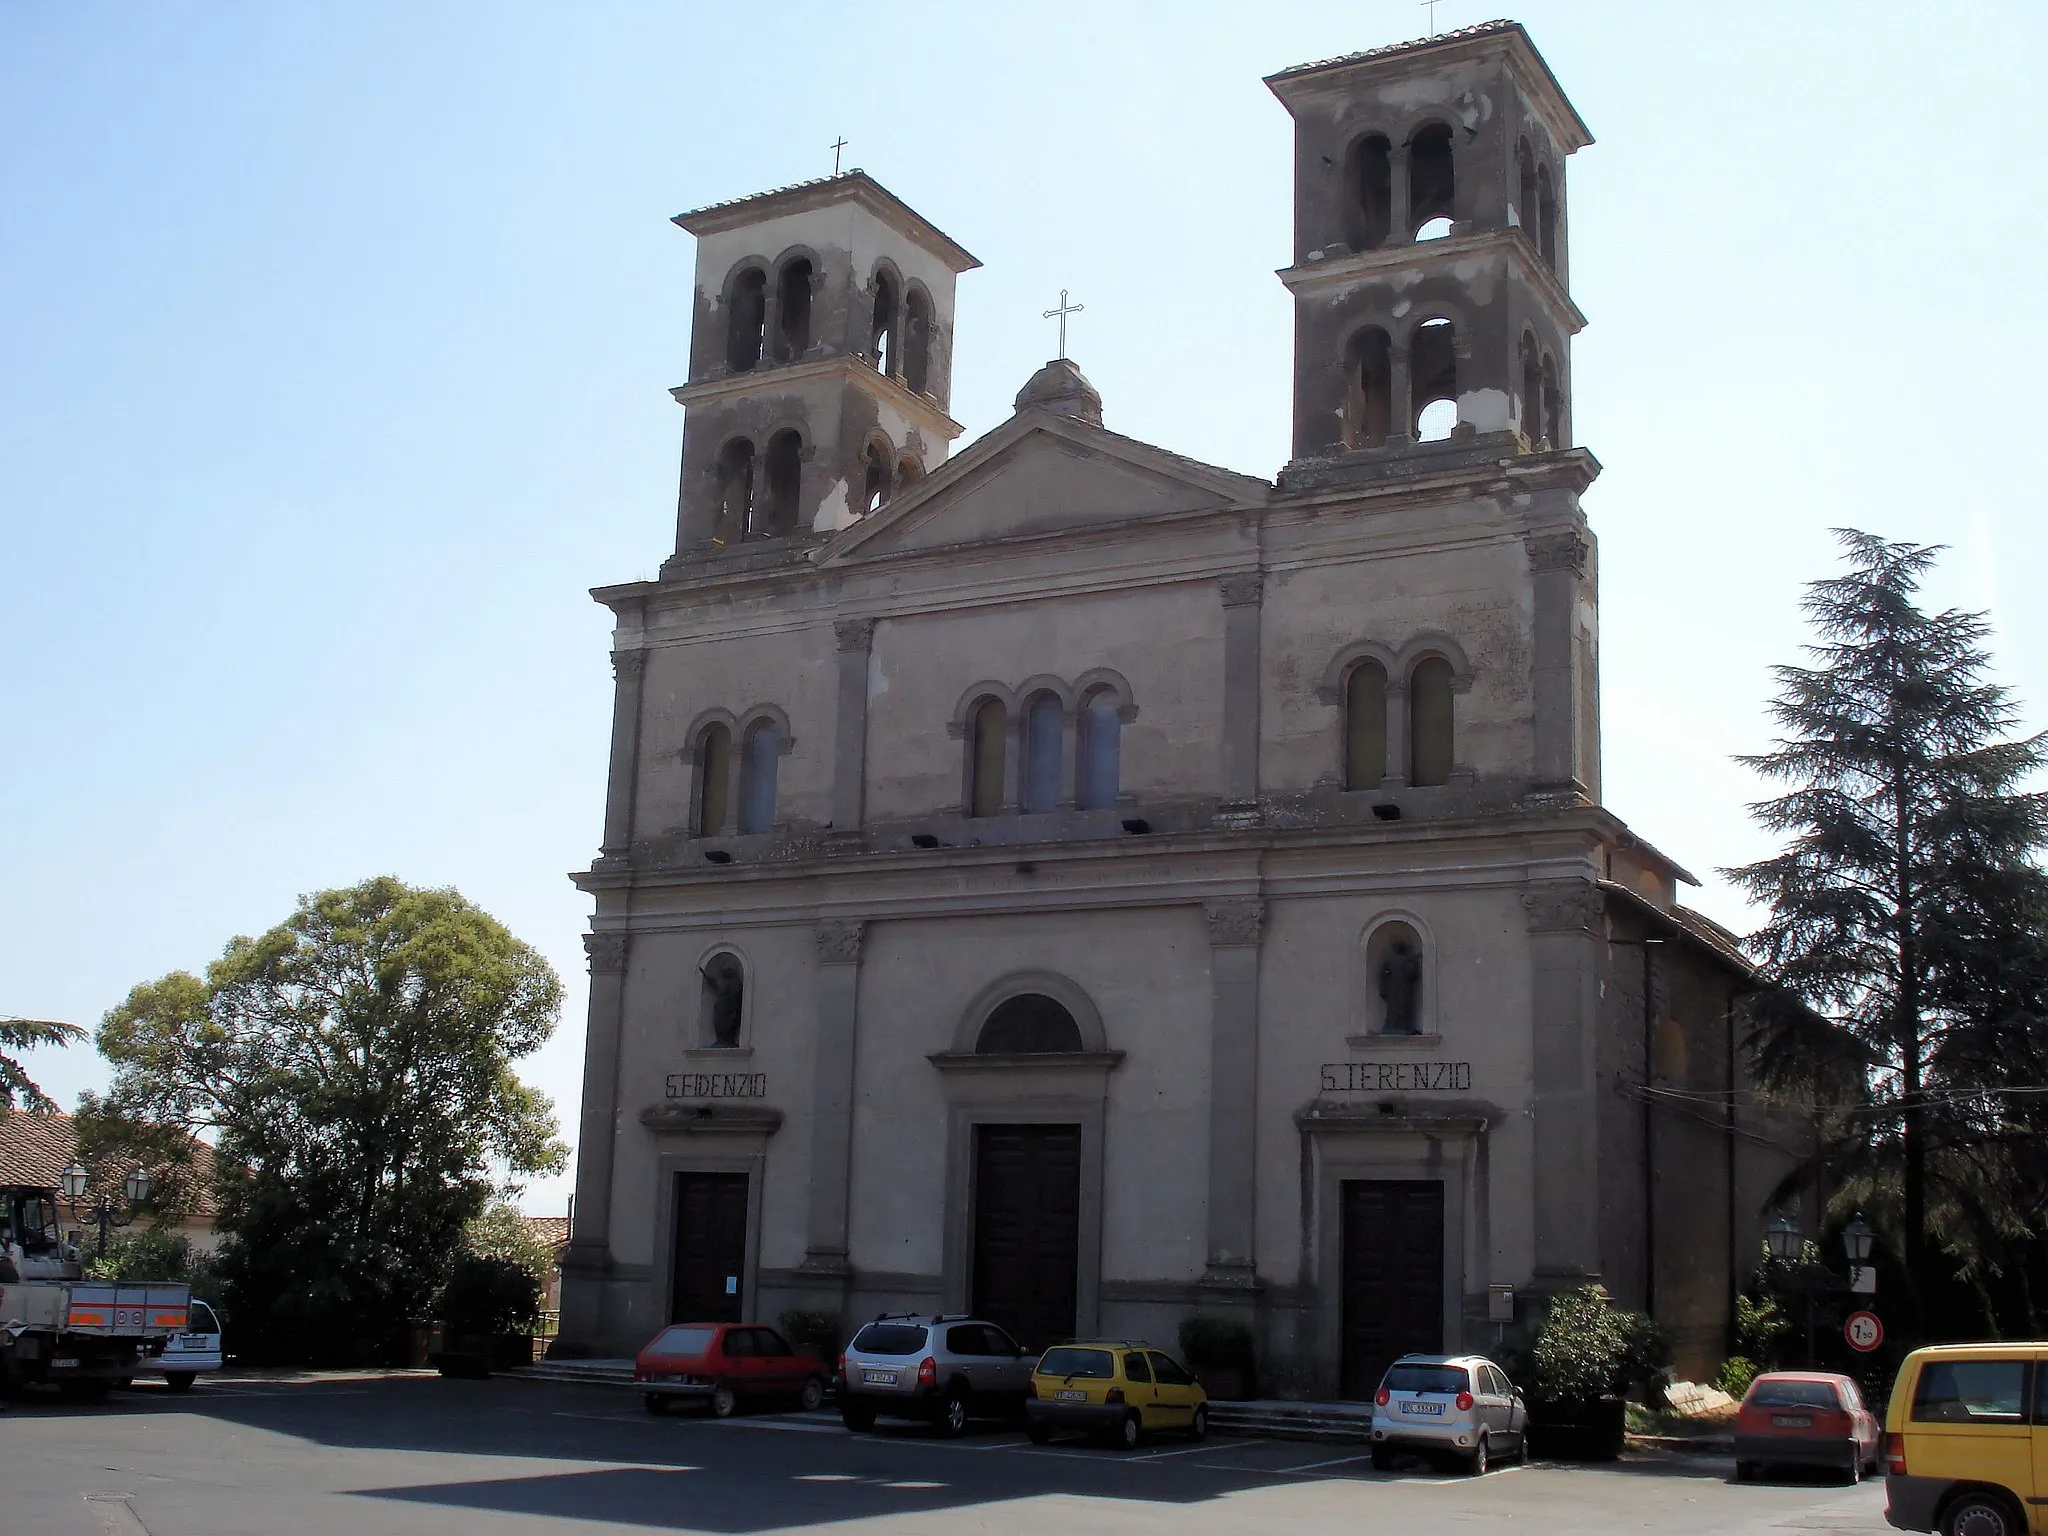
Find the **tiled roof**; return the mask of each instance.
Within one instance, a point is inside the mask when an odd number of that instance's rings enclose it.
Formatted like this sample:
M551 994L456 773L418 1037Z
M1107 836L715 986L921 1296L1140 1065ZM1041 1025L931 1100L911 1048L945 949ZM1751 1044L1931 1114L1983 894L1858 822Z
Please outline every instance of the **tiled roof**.
M552 1248L560 1248L566 1245L569 1239L569 1219L565 1216L540 1216L526 1215L521 1218L532 1235Z
M78 1141L73 1118L62 1114L36 1114L19 1109L0 1116L0 1185L16 1184L57 1188L64 1170L78 1158ZM214 1214L210 1192L212 1151L203 1143L196 1143L194 1163L195 1200L187 1216L209 1218Z
M1296 75L1400 53L1412 49L1521 29L1521 23L1508 19L1498 19L1421 38L1383 46L1354 53L1300 64L1278 72L1270 79L1285 79Z
M677 221L744 205L758 201L867 175L861 167L852 167L836 175L814 178L700 206L675 216Z

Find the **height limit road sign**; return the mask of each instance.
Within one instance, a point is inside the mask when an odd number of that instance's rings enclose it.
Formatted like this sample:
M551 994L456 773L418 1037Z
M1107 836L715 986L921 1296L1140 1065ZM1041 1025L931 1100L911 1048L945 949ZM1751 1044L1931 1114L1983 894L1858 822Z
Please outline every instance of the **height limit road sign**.
M1844 1332L1848 1344L1857 1351L1867 1353L1876 1350L1883 1341L1884 1332L1881 1320L1872 1312L1865 1310L1853 1313L1846 1319Z

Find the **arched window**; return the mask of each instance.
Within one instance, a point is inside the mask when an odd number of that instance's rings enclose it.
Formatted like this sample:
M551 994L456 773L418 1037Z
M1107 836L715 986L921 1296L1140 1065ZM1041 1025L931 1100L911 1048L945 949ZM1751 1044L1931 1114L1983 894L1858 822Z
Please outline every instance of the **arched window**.
M1408 148L1409 196L1408 219L1411 233L1434 220L1455 218L1455 177L1452 132L1448 126L1440 123L1423 127L1410 139Z
M894 489L891 472L894 452L885 440L877 439L869 443L862 453L863 479L862 514L873 512L886 503Z
M789 262L781 271L777 293L777 356L784 361L799 361L810 348L813 266L807 258L799 258Z
M899 360L897 354L897 289L894 281L887 272L876 272L874 282L875 297L873 310L869 356L879 371L886 375L895 373Z
M1006 711L1000 699L988 698L978 704L971 715L970 776L968 807L970 816L983 817L999 814L1003 803L1006 751Z
M1043 813L1057 810L1063 751L1064 718L1060 699L1054 693L1042 692L1033 696L1024 708L1025 743L1021 809L1028 813Z
M1410 783L1424 787L1448 784L1453 766L1453 672L1450 662L1441 656L1427 656L1417 662L1411 671L1409 690L1410 736Z
M738 957L729 952L722 952L709 958L701 967L699 1040L712 1048L734 1048L738 1046L744 1017L745 971Z
M1420 441L1436 441L1449 437L1457 419L1456 404L1458 391L1455 329L1447 319L1433 317L1418 324L1410 336L1411 402L1409 412L1409 433Z
M1350 150L1347 180L1351 196L1347 210L1347 228L1353 250L1370 250L1385 244L1392 230L1392 147L1386 135L1375 133L1361 139Z
M1081 1028L1069 1010L1054 998L1038 993L1025 993L1006 999L989 1014L977 1037L975 1053L987 1055L1077 1053L1085 1049Z
M755 452L753 442L744 438L734 438L721 450L717 467L718 489L718 508L713 540L715 544L725 545L740 542L751 523Z
M1546 353L1541 364L1542 421L1544 436L1552 448L1565 447L1562 427L1562 400L1554 358Z
M733 371L747 371L757 367L762 354L766 307L766 274L759 267L748 267L734 278L729 298L728 335L728 364Z
M1544 164L1537 171L1537 243L1541 258L1554 271L1557 263L1557 207L1552 178L1548 166Z
M1533 245L1537 239L1537 223L1538 197L1534 158L1528 140L1522 137L1517 144L1516 155L1519 197L1516 212L1518 223Z
M783 429L770 438L764 460L764 494L757 509L756 525L752 531L759 537L782 537L795 530L799 510L802 444L800 434L794 429Z
M1532 447L1540 446L1544 437L1544 393L1541 355L1533 333L1525 332L1520 348L1522 433Z
M1392 427L1391 342L1385 331L1371 326L1353 336L1347 346L1346 370L1348 385L1345 413L1346 446L1352 448L1373 448L1385 445Z
M777 777L783 735L774 719L756 719L746 730L742 744L740 817L739 831L746 834L765 832L773 828L776 805Z
M731 733L723 724L713 724L701 734L695 757L695 819L697 836L705 837L718 836L725 832L727 820L727 801L731 762Z
M920 287L909 290L905 305L903 378L906 385L913 393L926 394L929 383L932 319L932 306L928 295Z
M1387 679L1385 669L1377 660L1365 659L1353 666L1346 678L1344 694L1345 722L1345 789L1354 791L1377 788L1387 773Z
M1085 811L1113 808L1120 789L1121 710L1116 693L1106 687L1091 692L1084 702L1080 718L1080 739L1078 745L1077 806Z

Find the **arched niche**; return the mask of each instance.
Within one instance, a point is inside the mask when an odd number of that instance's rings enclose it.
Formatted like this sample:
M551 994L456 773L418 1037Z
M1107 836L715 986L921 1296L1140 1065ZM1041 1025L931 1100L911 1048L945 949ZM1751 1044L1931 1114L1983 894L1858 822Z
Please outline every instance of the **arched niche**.
M1438 953L1428 926L1415 914L1402 909L1376 914L1360 936L1356 1018L1362 1036L1391 1039L1437 1038L1440 1034ZM1392 1027L1400 1021L1390 1016L1390 1004L1397 1003L1405 990L1409 1005L1409 1027Z
M1007 974L981 991L963 1013L951 1047L955 1056L1002 1057L1105 1052L1108 1046L1100 1015L1088 993L1067 978L1054 972L1030 971ZM1061 1012L1072 1029L1063 1051L1048 1050L1042 1045L1018 1049L998 1049L1035 1026L1054 1024L1051 1008ZM997 1030L984 1047L985 1033L993 1023ZM1043 1000L1023 1004L1022 999Z

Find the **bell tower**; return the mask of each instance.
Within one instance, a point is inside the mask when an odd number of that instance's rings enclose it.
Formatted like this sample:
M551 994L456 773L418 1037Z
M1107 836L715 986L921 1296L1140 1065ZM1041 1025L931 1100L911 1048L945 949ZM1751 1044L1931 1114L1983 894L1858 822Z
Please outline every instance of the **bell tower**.
M1296 301L1293 460L1355 462L1384 474L1408 457L1480 447L1494 457L1571 445L1569 342L1584 322L1568 292L1565 161L1592 138L1520 24L1502 21L1286 70L1266 80L1295 121L1295 216L1293 264L1279 275Z
M685 410L676 554L663 568L754 550L767 556L843 528L940 463L963 428L948 414L956 277L980 262L859 168L842 174L683 213L672 221L698 238L689 381L671 392Z

